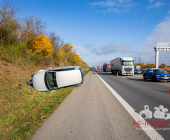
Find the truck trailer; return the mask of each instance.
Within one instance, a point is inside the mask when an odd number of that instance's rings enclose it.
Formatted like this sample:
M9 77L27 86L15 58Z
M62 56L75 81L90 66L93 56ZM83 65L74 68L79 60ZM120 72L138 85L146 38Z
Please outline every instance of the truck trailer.
M134 67L133 60L134 62L133 58L129 57L119 57L110 61L111 67L111 72L113 73L117 73L121 75L134 75Z

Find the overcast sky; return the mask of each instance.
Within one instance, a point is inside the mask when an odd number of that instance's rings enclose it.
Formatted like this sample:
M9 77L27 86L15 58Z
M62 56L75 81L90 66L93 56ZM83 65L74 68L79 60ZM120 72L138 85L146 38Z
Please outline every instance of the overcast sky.
M155 59L154 44L157 42L170 42L170 0L0 0L1 6L3 2L8 2L20 8L21 13L17 13L19 17L24 18L29 15L34 15L40 17L43 21L47 23L46 29L48 32L53 31L63 39L65 43L69 43L73 45L76 51L84 61L88 63L89 66L100 66L104 63L110 63L110 60L119 57L123 57L130 56L136 58L136 62L142 62L146 63L148 62L155 63ZM160 51L160 55L159 63L165 63L170 66L170 51Z

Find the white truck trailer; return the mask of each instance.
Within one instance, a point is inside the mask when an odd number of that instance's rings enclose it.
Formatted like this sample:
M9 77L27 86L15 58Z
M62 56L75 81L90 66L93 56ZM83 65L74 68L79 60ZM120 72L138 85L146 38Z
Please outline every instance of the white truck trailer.
M133 62L134 62L133 58L129 57L119 57L110 61L111 67L111 72L113 73L117 73L118 71L118 74L125 75L134 75L134 66Z

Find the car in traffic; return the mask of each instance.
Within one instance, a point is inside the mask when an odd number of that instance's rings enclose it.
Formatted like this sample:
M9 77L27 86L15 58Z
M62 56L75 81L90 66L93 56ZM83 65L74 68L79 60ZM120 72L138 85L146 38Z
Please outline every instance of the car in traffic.
M90 68L90 71L93 71L93 68Z
M142 74L142 71L138 69L135 69L134 73L137 74Z
M149 68L145 70L143 74L143 78L144 80L151 79L153 81L159 81L163 80L170 81L170 74L165 71L165 70L158 68Z
M68 86L75 85L79 85L83 83L84 79L84 77L83 72L81 67L77 66L72 66L68 67L64 67L51 69L40 70L34 74L32 74L32 80L27 82L34 87L33 88L37 89L35 90L41 91L56 90L56 89Z

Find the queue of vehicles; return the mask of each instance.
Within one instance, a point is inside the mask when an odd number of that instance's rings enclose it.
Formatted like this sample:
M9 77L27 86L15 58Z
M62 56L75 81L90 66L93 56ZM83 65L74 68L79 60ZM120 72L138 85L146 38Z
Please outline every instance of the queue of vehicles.
M104 63L103 66L103 72L110 72L121 75L129 75L133 76L135 74L143 74L143 78L144 80L151 79L153 81L170 81L170 74L165 71L165 70L158 68L150 68L145 70L144 73L140 70L140 65L138 65L134 66L134 62L133 58L129 57L119 57L110 61L110 64Z

